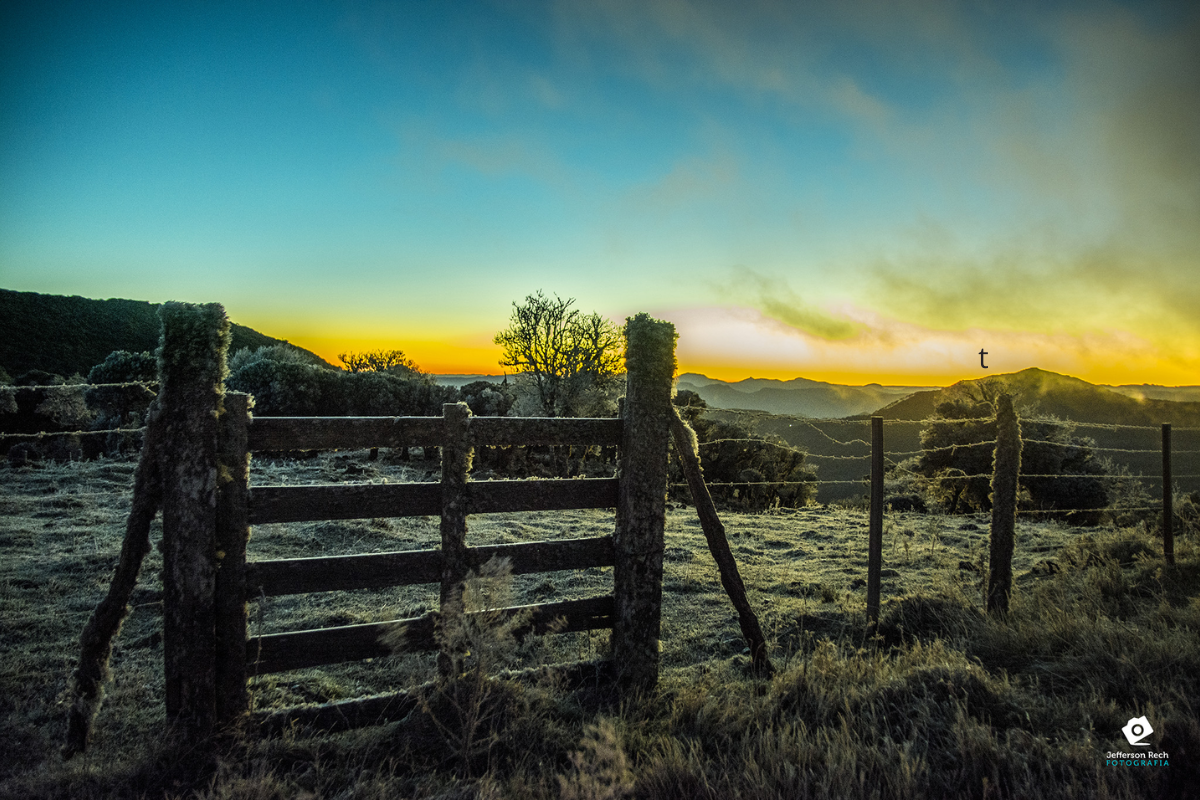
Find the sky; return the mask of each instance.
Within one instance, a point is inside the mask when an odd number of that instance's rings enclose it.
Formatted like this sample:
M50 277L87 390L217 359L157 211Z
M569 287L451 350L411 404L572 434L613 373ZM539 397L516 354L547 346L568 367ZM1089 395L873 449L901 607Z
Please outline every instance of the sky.
M1036 366L1099 383L1200 384L1200 4L1193 2L830 2L623 0L519 2L47 2L0 7L0 288L87 297L222 303L232 320L315 351L333 363L346 351L400 348L428 372L499 374L500 351L492 337L508 324L513 304L540 290L617 321L643 311L677 325L679 368L723 379L800 377L854 384L938 385Z

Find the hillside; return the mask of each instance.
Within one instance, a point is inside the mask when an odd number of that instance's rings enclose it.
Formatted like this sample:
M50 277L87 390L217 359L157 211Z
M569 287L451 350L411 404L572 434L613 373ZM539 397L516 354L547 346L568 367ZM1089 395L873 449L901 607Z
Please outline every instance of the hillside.
M29 370L42 370L66 377L76 373L86 376L90 368L101 362L114 350L152 351L158 346L159 332L158 305L142 301L119 299L96 300L75 296L63 296L0 289L0 366L13 378ZM285 342L234 323L231 332L231 351L278 344ZM319 356L304 350L315 363L326 364Z
M684 373L678 377L678 388L694 391L712 408L753 410L815 418L839 418L867 413L881 406L910 395L924 387L868 385L862 386L846 386L800 378L785 381L770 379L751 378L733 383L721 381L696 373Z
M1076 378L1035 368L1030 368L1019 372L960 382L944 389L923 391L883 407L874 413L889 419L919 420L930 416L938 404L979 384L1002 384L1017 396L1017 405L1030 412L1048 414L1083 422L1129 425L1158 425L1164 422L1184 426L1200 426L1200 402L1182 402L1146 397L1142 399Z

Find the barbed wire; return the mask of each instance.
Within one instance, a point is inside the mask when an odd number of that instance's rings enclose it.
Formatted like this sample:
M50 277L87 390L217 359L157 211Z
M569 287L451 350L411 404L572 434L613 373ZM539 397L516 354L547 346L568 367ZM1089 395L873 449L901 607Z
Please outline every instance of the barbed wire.
M827 455L811 453L806 453L806 459L842 460L857 461L869 460L871 457L871 453L855 456Z
M140 386L147 387L160 385L158 381L129 381L131 382L91 384L87 383L77 384L26 385L15 386L9 385L0 385L0 391L35 390L57 390L101 388L124 388L132 386Z
M86 436L103 435L115 433L122 433L127 434L145 432L146 426L135 428L122 428L91 431L81 431L83 430L51 432L42 431L34 433L8 433L0 434L0 439L18 438L43 440L42 439L66 436Z
M842 446L850 446L858 444L864 445L870 447L870 443L860 439L855 439L845 442L838 440L816 426L812 421L802 420L802 423L807 425L822 436L837 445Z
M710 488L731 486L735 487L750 486L813 486L829 484L869 484L869 480L865 479L855 480L820 480L798 481L757 481L735 482L711 482L705 481L705 486ZM676 483L669 483L670 487L677 488L690 486L685 481Z
M127 494L131 493L133 489L131 478L130 486L122 488L115 488L109 491L97 492L65 492L59 491L36 493L4 493L4 497L17 500L26 499L41 501L53 499L98 498L106 498L110 500L115 496L121 500L128 500Z
M723 438L697 442L700 447L710 445L730 442L733 443L744 443L770 446L794 452L805 453L804 449L798 446L785 443L774 442L766 439L750 438Z

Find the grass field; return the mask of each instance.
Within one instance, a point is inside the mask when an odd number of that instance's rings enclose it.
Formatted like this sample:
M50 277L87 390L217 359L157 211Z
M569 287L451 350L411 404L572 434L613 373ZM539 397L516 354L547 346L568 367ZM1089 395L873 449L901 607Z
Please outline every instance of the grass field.
M760 616L778 673L771 681L752 678L733 609L723 592L693 509L673 506L666 527L662 677L655 695L622 704L594 691L569 694L548 683L486 685L474 696L485 722L466 746L435 697L403 722L328 737L295 730L278 739L238 736L198 753L174 744L164 715L158 551L144 564L132 612L116 642L110 683L89 751L64 764L57 754L64 735L67 679L77 656L77 637L107 586L120 547L134 463L113 461L0 469L0 797L547 797L1180 797L1200 786L1200 562L1195 529L1178 533L1176 567L1162 564L1159 544L1147 529L1077 528L1018 520L1014 602L1006 622L982 617L989 520L984 516L890 515L885 518L883 612L879 638L865 639L866 513L832 505L772 513L722 515L752 603ZM418 518L258 526L249 545L252 559L433 548L439 541L436 519ZM253 678L251 696L260 710L407 688L436 677L431 656L401 657ZM410 617L436 606L436 586L370 592L320 593L250 604L252 633ZM364 453L330 453L307 461L256 461L251 475L256 483L419 480L431 477L433 464L367 461ZM467 541L474 544L569 538L611 533L612 513L577 511L471 517ZM546 637L495 650L496 667L589 659L605 654L607 631ZM583 597L611 590L611 569L514 577L503 587L516 603ZM1155 728L1152 751L1169 753L1169 767L1107 766L1106 753L1132 749L1120 732L1127 720L1144 714Z

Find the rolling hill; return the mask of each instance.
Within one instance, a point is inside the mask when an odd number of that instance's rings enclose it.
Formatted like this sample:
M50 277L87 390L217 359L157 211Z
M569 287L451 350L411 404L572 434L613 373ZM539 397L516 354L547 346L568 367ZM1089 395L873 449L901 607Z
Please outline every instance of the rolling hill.
M77 373L86 376L91 367L102 362L113 350L152 351L158 346L159 332L158 305L142 301L119 299L102 300L0 289L0 365L13 379L30 370L41 370L67 377ZM231 332L231 353L243 348L255 348L286 342L235 323ZM314 353L304 350L315 363L330 365Z
M1110 388L1089 383L1080 379L1036 368L1030 368L1019 372L960 382L943 389L921 391L883 407L873 413L888 419L920 420L932 415L937 405L980 384L1001 384L1016 395L1018 408L1025 408L1025 413L1042 413L1083 422L1128 425L1158 425L1162 423L1184 426L1200 426L1200 403L1136 397Z

